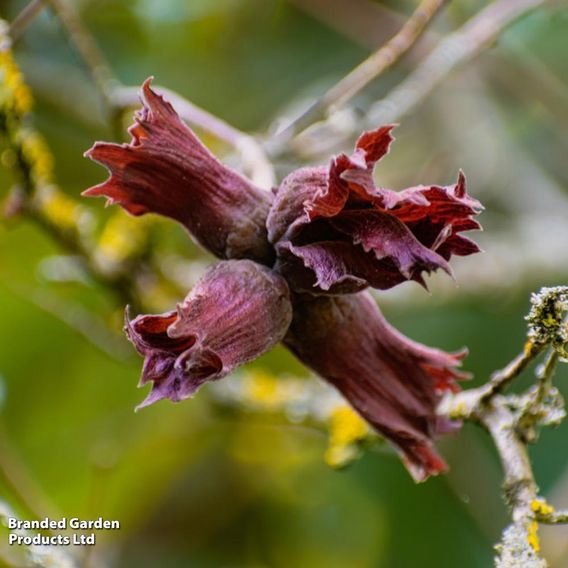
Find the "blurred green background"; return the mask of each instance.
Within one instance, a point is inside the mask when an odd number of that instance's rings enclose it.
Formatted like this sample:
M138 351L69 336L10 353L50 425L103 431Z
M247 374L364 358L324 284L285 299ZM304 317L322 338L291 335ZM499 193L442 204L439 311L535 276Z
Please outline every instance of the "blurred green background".
M452 470L448 475L416 486L395 456L388 452L369 452L343 472L324 465L325 435L311 429L277 424L269 417L220 412L208 403L207 386L195 399L176 406L165 402L133 414L144 394L135 388L142 363L118 332L105 332L105 325L119 331L123 305L104 288L76 273L47 235L24 218L0 224L0 427L1 495L24 519L39 514L119 519L121 531L100 532L89 562L94 566L229 568L479 568L491 565L492 547L508 519L499 495L500 469L487 435L472 426L440 444ZM486 254L456 261L458 288L438 277L433 278L431 297L411 283L377 297L390 321L410 337L451 351L467 344L471 352L465 366L480 382L522 349L530 292L544 285L566 284L568 273L568 168L568 5L563 2L550 3L517 22L487 52L449 77L416 111L402 120L393 150L376 173L381 184L398 189L420 183L452 183L460 166L468 176L471 193L486 204L480 241ZM82 0L77 6L120 80L138 86L148 75L245 131L265 131L278 118L323 92L393 31L389 23L409 14L416 2L391 2L293 0ZM97 93L57 19L44 11L15 46L15 55L35 95L35 123L55 153L57 182L71 196L104 179L105 171L81 157L95 140L114 137L103 120ZM486 3L475 0L457 0L449 5L416 50L358 98L358 106L380 97L408 73L439 38L462 23ZM541 490L568 505L568 424L544 433L532 453ZM194 270L200 254L180 227L159 220L151 226L153 251L166 259L163 270ZM568 535L564 527L544 529L544 547L556 568L568 566ZM265 372L308 374L280 347L254 364ZM1 17L11 20L26 3L6 0L0 3ZM99 220L118 213L95 200L85 204ZM568 373L560 368L557 385L568 395ZM5 197L11 180L0 170L0 196ZM157 309L169 309L171 296L152 299ZM296 165L289 160L277 164L280 176ZM211 139L210 143L220 154L228 150ZM30 511L19 491L34 505ZM0 552L12 555L2 541Z

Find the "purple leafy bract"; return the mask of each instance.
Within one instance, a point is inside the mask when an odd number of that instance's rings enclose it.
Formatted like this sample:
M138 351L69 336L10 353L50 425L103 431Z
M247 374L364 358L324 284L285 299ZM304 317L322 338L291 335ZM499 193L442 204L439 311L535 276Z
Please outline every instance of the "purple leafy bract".
M414 478L418 481L445 470L446 466L432 445L434 437L451 429L452 424L436 415L436 408L444 392L457 390L456 380L467 378L467 374L455 370L468 351L451 354L424 346L407 338L387 323L372 297L366 292L334 297L304 298L296 302L293 321L284 342L303 363L330 382L372 426L396 447Z
M181 223L202 246L220 258L249 258L264 263L271 262L273 252L266 239L265 220L272 196L258 188L250 181L221 163L183 122L170 104L152 90L149 78L143 85L143 108L135 115L136 123L128 129L132 139L129 144L96 143L85 155L106 167L111 175L106 181L85 191L85 196L107 196L109 203L117 203L134 216L152 212L169 217Z
M130 321L127 314L125 329L128 337L145 360L140 385L153 382L151 393L140 406L147 406L165 397L176 402L193 395L203 383L223 377L242 364L251 361L277 344L285 335L293 314L286 282L274 272L249 260L232 260L221 262L209 269L176 310L160 315L141 315Z
M333 159L329 168L319 167L302 168L292 173L282 182L270 211L267 224L269 239L275 245L278 256L277 266L294 290L316 294L334 294L355 292L369 286L385 290L407 280L414 280L425 286L422 274L441 269L451 274L448 261L452 255L467 255L480 251L476 244L459 233L480 227L472 217L481 211L481 205L467 194L465 178L461 172L457 183L451 186L421 186L397 192L375 186L373 175L374 165L387 153L392 139L390 125L364 134L357 141L355 153L350 156L342 154Z

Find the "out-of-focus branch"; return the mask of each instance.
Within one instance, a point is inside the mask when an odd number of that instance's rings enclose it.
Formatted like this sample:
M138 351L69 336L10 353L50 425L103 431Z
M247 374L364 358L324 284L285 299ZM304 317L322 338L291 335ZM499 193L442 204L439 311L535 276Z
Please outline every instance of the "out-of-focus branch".
M0 134L5 140L8 152L3 163L11 170L16 183L12 189L5 208L7 216L22 214L37 224L65 250L70 253L91 277L111 290L123 301L138 306L139 302L133 283L135 271L123 271L107 272L92 253L96 249L88 220L88 212L76 201L62 192L53 181L53 158L43 139L28 123L28 114L32 105L32 96L11 54L11 44L7 32L8 28L0 20L0 71L4 77L0 87L1 96L0 115Z
M559 358L564 356L568 333L565 316L568 309L568 286L543 289L532 297L532 308L527 318L529 322L529 339L524 351L502 370L494 374L488 383L478 388L447 396L439 407L439 413L453 418L477 423L486 429L492 438L502 464L504 481L503 485L505 501L510 508L512 523L504 532L502 543L498 546L499 556L496 560L497 568L544 568L548 565L540 555L540 546L538 536L538 523L559 524L568 522L568 515L564 512L557 512L540 497L526 445L537 440L537 427L557 425L565 418L564 402L552 384L552 376ZM551 350L544 364L537 372L538 383L521 395L504 395L500 392L531 363L548 346Z
M356 94L390 67L415 43L431 20L445 4L447 0L422 0L415 11L394 36L327 91L324 95L289 125L277 136L283 140L288 140L314 122L323 118L330 110L343 105L353 98Z
M362 130L375 127L380 124L396 122L409 113L417 106L457 68L471 60L491 46L503 31L521 17L533 10L545 4L548 0L496 0L475 15L456 31L444 37L419 66L383 99L377 102L361 117L336 105L336 112L332 113L326 121L315 124L289 141L287 149L304 158L310 158L325 153L342 144ZM282 152L282 148L277 148L275 154Z
M472 59L491 46L504 29L529 12L546 3L548 0L497 0L483 9L459 29L443 38L421 65L402 82L384 99L376 103L368 112L366 123L373 124L396 121L411 111L429 95L454 69Z
M403 16L383 5L370 0L287 0L305 13L311 16L350 40L369 49L374 50L396 33L404 21Z
M107 112L109 121L116 135L120 135L120 118L125 110L138 103L138 89L122 86L114 74L104 55L90 32L84 25L73 3L66 0L46 0L68 33L69 37L90 74L100 94ZM262 147L254 137L239 130L190 102L179 94L167 89L159 88L168 97L182 117L190 124L197 126L210 133L234 147L241 159L245 171L254 182L265 189L270 189L275 183L274 170Z
M102 96L106 107L111 114L114 110L112 100L112 93L117 81L112 71L98 45L88 30L83 24L75 6L72 2L65 0L46 0L66 30L71 40Z
M43 9L46 5L48 0L32 0L17 16L10 25L9 32L12 42L16 42L21 36L28 26Z

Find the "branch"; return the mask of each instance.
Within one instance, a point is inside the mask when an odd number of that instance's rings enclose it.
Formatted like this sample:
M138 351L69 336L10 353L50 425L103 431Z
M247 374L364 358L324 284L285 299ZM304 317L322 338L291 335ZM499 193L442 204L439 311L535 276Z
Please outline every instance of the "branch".
M526 445L537 440L536 428L541 426L558 425L565 417L564 403L558 392L552 385L552 376L568 341L568 328L564 317L568 308L568 287L543 288L531 298L532 307L527 319L529 323L529 339L522 354L518 356L501 371L494 374L488 383L480 387L447 396L440 405L439 413L453 418L477 423L486 429L494 443L502 465L504 481L503 485L504 497L511 513L512 524L505 530L502 543L498 548L500 555L496 560L498 568L546 568L547 562L539 556L538 523L553 524L568 523L568 512L557 512L540 497ZM537 384L521 395L502 395L502 390L516 377L549 345L551 351L541 368L537 370Z
M503 31L521 17L540 6L545 4L547 0L497 0L483 9L458 30L442 39L437 46L417 69L403 81L384 99L376 103L368 112L366 123L372 125L397 121L410 112L428 96L453 70L474 58L486 49L490 47Z
M538 521L544 524L568 524L568 510L564 511L553 511L549 513L545 514L540 513L536 515Z
M74 4L66 0L47 0L55 14L66 30L79 55L83 61L97 87L101 94L106 107L109 112L113 112L112 92L117 80L93 37L83 24Z
M116 134L119 135L120 119L125 109L138 104L138 89L122 86L112 71L110 66L89 30L84 26L74 5L66 0L45 0L49 2L59 20L63 24L100 93L109 116L109 120ZM168 97L181 116L189 123L197 126L223 140L235 148L242 161L244 170L256 184L265 189L270 189L276 181L272 165L266 156L262 147L252 136L242 132L190 102L179 94L164 88L159 89Z
M122 86L114 74L92 35L82 22L74 6L66 0L48 0L65 28L100 92L108 112L110 121L117 134L120 126L120 117L125 109L138 104L138 89ZM261 146L253 137L235 128L192 103L177 93L167 89L159 89L168 97L176 109L187 122L198 126L225 141L235 148L242 160L245 173L249 174L253 181L265 189L270 189L275 183L274 171Z
M9 34L13 43L19 39L28 26L43 9L47 5L47 0L32 0L29 4L25 6L12 22L9 29Z
M384 98L373 105L360 118L349 109L336 106L335 110L326 121L312 126L288 142L289 149L303 158L310 158L330 151L363 130L375 128L380 125L399 121L416 107L458 67L470 61L492 45L503 31L521 17L540 6L545 4L548 0L496 0L475 15L456 31L444 37L419 66ZM283 152L281 147L276 147L274 154L278 155Z
M418 40L427 25L443 6L447 0L423 0L418 7L397 33L393 37L370 56L357 66L324 94L322 98L316 102L282 131L277 137L285 141L290 139L296 134L322 118L334 107L340 107L349 101L360 91L400 59L405 52Z
M85 223L88 213L78 202L63 193L55 184L53 178L53 158L41 135L28 125L28 117L32 104L31 94L11 54L11 44L7 33L8 29L0 19L0 51L3 56L0 62L0 72L10 78L2 84L2 102L0 106L0 135L5 138L9 157L4 163L11 171L17 184L12 190L5 207L7 216L24 215L39 226L76 259L87 273L118 296L122 302L132 302L136 306L141 305L134 284L136 271L128 270L109 272L99 263L92 252L94 248L94 236L91 232L89 223Z
M300 10L347 38L354 43L365 47L370 50L374 50L398 31L404 20L404 16L389 8L372 0L287 0Z

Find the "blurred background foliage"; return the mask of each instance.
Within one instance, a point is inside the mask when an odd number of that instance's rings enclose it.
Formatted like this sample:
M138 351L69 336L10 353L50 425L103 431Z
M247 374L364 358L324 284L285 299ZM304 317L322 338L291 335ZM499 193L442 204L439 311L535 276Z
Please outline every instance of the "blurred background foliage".
M507 519L499 494L500 470L488 438L473 425L441 444L452 472L417 487L395 456L388 451L370 452L340 473L325 465L326 435L314 429L281 424L270 416L224 411L209 403L208 386L195 399L176 406L165 402L133 414L144 393L135 389L142 362L119 333L124 303L101 285L88 278L37 225L18 217L0 223L0 494L24 519L40 515L119 519L121 531L98 533L98 544L87 559L93 566L231 568L332 568L485 567L491 564L492 547ZM493 47L452 76L400 125L394 149L378 170L378 183L398 189L420 183L452 183L460 166L467 172L471 193L485 202L484 233L478 239L487 253L456 262L459 288L434 276L431 297L411 283L377 296L390 321L410 337L452 351L466 344L471 351L466 366L480 382L515 355L523 345L529 293L543 285L566 284L568 273L568 168L568 4L552 1L510 27ZM401 22L416 5L411 1L324 0L82 0L78 4L82 17L122 82L138 86L148 75L243 130L261 133L334 83L393 32L392 22ZM104 179L105 171L81 157L95 140L116 137L105 122L98 94L57 19L45 9L16 44L15 55L35 96L34 124L45 137L55 157L55 172L59 188L75 199L83 189ZM102 202L85 202L85 222L93 224L108 265L137 239L149 243L148 251L178 287L164 286L150 273L141 284L149 308L168 310L212 259L202 257L179 226L156 219L130 221L114 207L103 211ZM475 0L452 1L413 52L355 101L361 108L384 95L417 64L441 36L463 23L486 3ZM567 423L557 430L545 432L533 452L536 474L544 494L554 494L557 504L568 505ZM307 375L281 347L249 367L249 372ZM544 546L554 567L568 566L566 528L544 529ZM12 20L26 2L2 0L0 17ZM237 163L227 148L207 135L204 140L231 163ZM299 163L288 157L275 164L280 177ZM0 169L0 196L6 198L12 179ZM560 369L556 384L568 395L566 368ZM104 221L110 219L119 228L105 237ZM15 561L3 539L0 554Z

